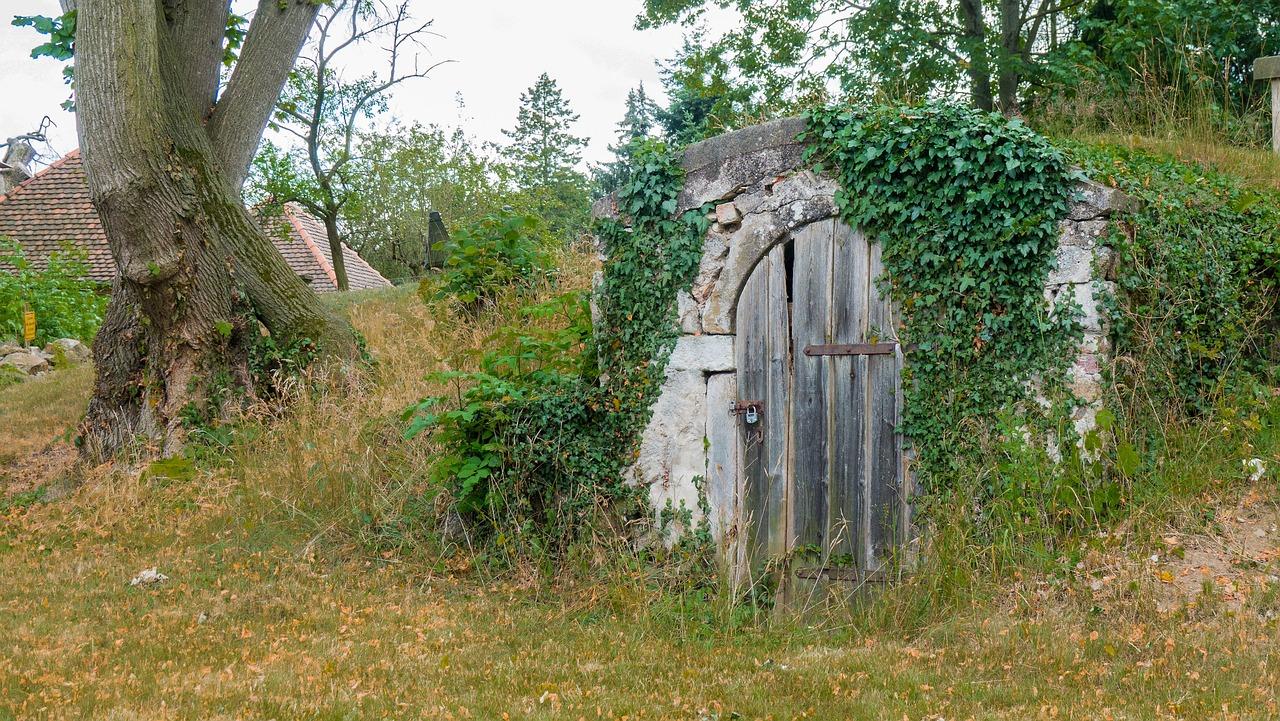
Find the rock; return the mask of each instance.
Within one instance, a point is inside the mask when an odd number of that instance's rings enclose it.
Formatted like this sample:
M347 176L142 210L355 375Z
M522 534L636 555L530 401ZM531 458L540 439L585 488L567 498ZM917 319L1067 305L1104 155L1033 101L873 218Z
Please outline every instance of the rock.
M740 223L742 219L742 214L734 203L730 202L717 205L715 209L716 222L723 226L727 227L734 226Z
M48 360L40 355L26 351L20 351L6 356L0 361L0 365L12 366L27 375L34 375L48 371L50 367Z
M91 359L92 353L89 347L78 339L64 338L53 341L45 346L44 352L53 358L57 358L60 351L67 360L73 363L82 363Z
M153 568L145 569L137 574L128 584L132 587L144 586L157 584L165 582L169 580L167 576L159 572L154 566Z
M0 343L0 359L11 354L24 351L24 348L16 343L10 342Z
M687 292L681 290L676 292L677 306L682 332L687 335L696 335L701 333L701 315L699 306L692 296Z
M734 336L724 335L708 335L690 336L686 335L678 339L666 366L667 370L672 372L693 371L700 371L708 373L735 371Z

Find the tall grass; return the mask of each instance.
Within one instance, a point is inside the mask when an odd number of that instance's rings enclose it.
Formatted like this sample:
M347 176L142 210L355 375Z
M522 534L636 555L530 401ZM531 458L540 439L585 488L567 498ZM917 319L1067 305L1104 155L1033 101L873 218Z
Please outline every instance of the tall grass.
M1041 97L1028 112L1035 125L1049 136L1078 138L1100 135L1135 135L1156 141L1263 149L1269 145L1270 131L1269 115L1264 93L1243 108L1233 95L1230 62L1219 63L1208 53L1196 49L1202 46L1192 29L1183 29L1174 57L1162 57L1153 50L1140 53L1132 66L1101 73L1085 67L1076 68L1081 77L1074 86L1062 87Z

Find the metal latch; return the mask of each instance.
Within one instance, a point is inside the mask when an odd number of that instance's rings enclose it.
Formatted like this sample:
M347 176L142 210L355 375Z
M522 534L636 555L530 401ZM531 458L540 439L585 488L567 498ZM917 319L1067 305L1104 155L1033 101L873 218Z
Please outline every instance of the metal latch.
M763 410L764 402L759 400L748 400L730 404L729 415L742 416L748 425L753 425L759 422L760 418L760 412Z

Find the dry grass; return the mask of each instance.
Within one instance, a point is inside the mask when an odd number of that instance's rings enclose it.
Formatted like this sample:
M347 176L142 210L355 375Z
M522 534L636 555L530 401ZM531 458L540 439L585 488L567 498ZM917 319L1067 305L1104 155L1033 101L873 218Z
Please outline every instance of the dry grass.
M1107 596L1108 608L1095 611L1089 584L1028 577L998 588L910 633L849 614L737 622L714 599L665 595L623 564L552 582L496 580L468 569L469 557L434 548L429 532L413 525L413 502L433 492L423 475L432 452L430 444L401 442L395 415L418 396L443 390L422 380L427 370L466 366L493 321L468 322L398 291L359 298L347 309L380 361L372 376L350 375L300 388L291 411L250 427L219 462L174 479L164 472L97 474L68 499L0 513L0 720L12 719L766 719L1260 719L1280 716L1280 632L1264 611L1277 592L1234 611L1202 604L1195 613L1150 611L1146 594ZM0 418L44 413L46 432L3 430L35 452L74 421L88 386L85 377L71 376L0 395ZM131 589L128 579L152 565L171 578L162 585ZM1106 549L1113 559L1146 553L1139 544ZM584 284L591 264L583 260L564 284Z

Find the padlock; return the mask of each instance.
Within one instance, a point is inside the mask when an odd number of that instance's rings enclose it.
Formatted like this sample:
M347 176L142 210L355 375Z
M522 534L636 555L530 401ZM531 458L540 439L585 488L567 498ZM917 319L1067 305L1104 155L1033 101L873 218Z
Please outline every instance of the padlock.
M759 420L758 408L754 405L748 407L745 414L745 420L748 425L756 424Z

